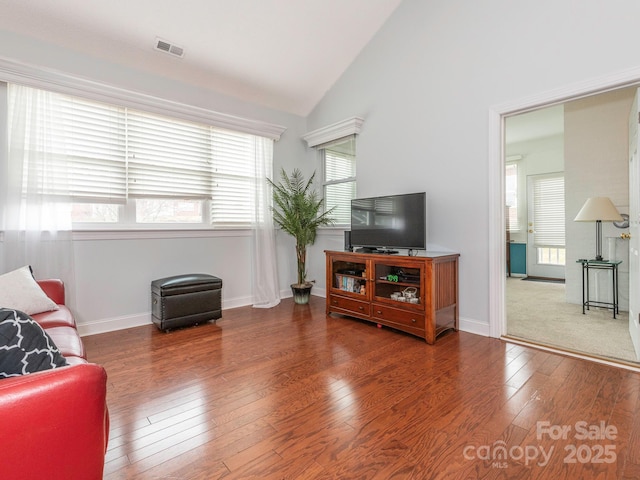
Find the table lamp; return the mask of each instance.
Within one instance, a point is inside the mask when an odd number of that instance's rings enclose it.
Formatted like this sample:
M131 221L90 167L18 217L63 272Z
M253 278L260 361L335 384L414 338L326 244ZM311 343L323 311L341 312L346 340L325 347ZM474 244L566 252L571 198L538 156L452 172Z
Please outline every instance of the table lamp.
M595 260L599 261L603 261L602 252L602 221L622 221L621 215L608 197L592 197L587 199L575 218L574 221L585 222L596 222L596 255Z

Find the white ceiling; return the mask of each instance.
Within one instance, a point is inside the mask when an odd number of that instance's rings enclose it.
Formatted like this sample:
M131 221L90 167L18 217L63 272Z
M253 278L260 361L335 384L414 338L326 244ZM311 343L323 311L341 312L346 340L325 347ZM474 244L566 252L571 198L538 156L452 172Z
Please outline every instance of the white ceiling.
M340 76L398 6L402 0L64 0L0 0L0 28L42 40L105 60L172 78L275 109L306 116ZM154 50L157 37L184 48L184 58L179 58Z
M564 134L564 103L552 106L542 108L525 113L516 115L506 118L505 139L505 143L508 145L535 139Z

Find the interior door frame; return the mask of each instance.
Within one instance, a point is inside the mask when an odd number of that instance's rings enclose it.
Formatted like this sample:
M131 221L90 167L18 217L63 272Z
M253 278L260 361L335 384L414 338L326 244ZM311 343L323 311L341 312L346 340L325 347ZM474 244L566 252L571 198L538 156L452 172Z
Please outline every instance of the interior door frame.
M489 292L489 336L498 338L506 334L506 297L505 293L506 281L506 237L505 200L505 184L504 180L505 164L504 139L506 117L565 102L626 87L640 85L640 66L632 69L625 70L517 100L513 102L495 105L489 108L489 190Z
M633 99L633 105L628 119L629 129L629 202L629 289L638 288L639 275L638 268L639 263L638 254L640 242L640 231L638 220L640 184L638 182L640 178L639 162L640 150L639 146L640 140L640 120L637 115L640 110L640 88L638 88ZM640 327L638 320L640 298L629 293L629 324L628 329L636 355L636 359L640 359Z

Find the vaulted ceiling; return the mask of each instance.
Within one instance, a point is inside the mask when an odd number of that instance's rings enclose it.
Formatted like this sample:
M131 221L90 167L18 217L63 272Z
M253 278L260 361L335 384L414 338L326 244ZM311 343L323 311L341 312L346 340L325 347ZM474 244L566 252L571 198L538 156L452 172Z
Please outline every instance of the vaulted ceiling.
M0 0L0 28L107 61L175 79L271 108L304 116L308 114L352 62L397 7L402 0L180 0ZM158 39L183 49L184 55L180 57L155 49Z

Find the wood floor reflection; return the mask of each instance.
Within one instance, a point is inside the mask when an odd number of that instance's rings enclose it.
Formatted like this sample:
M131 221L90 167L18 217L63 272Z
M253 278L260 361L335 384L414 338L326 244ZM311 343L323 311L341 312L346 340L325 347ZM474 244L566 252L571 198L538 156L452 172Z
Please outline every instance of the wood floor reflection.
M447 333L432 346L417 338L357 320L324 316L324 299L314 297L309 306L300 306L287 299L274 309L239 308L225 311L217 323L163 333L151 325L83 338L90 360L104 365L109 375L108 398L111 420L110 439L104 479L417 479L640 478L640 374L462 332ZM576 437L584 424L591 430L614 426L617 434L584 439ZM555 438L551 433L569 427L567 438Z

